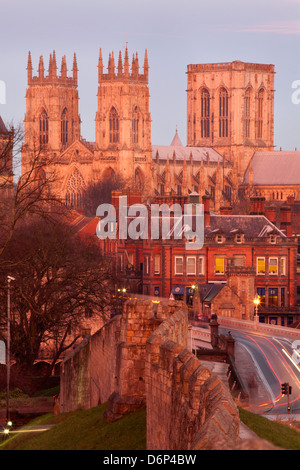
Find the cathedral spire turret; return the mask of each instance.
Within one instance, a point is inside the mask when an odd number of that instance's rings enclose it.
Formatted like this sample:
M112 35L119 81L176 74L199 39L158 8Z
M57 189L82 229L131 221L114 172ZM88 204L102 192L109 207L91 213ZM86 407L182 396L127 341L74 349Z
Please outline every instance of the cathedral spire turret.
M73 70L72 68L73 76L73 80L75 85L77 86L78 82L78 71L77 62L76 53L74 53L73 64Z
M61 70L60 74L61 78L67 78L67 68L66 57L65 54L62 58L61 66Z
M121 77L123 72L122 56L121 51L119 51L118 67L118 77Z
M147 49L145 49L144 66L144 75L145 75L147 82L148 80L148 75L149 69L148 58Z
M103 72L103 67L102 52L101 47L99 52L98 69L98 82L99 84L102 78Z
M124 74L125 78L128 78L129 76L129 62L128 51L127 46L125 50L124 67Z
M32 70L33 72L31 57L31 53L29 50L28 57L27 70L27 74L28 84L31 83L32 79Z
M44 79L44 65L43 56L41 55L39 60L39 64L38 71L39 79L42 80Z
M55 80L57 77L57 70L56 55L55 50L53 50L53 54L52 58L53 56L52 67L52 76Z

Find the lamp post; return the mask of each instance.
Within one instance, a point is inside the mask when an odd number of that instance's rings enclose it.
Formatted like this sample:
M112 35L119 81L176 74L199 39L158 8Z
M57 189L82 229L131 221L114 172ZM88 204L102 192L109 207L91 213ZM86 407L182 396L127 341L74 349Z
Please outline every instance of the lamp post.
M7 276L8 287L7 298L7 407L6 411L7 425L10 426L11 424L10 419L9 408L10 376L10 283L15 280L15 278L11 276Z
M255 298L254 298L253 302L255 305L255 314L254 319L257 324L258 318L258 305L260 304L260 300L258 295L256 294Z

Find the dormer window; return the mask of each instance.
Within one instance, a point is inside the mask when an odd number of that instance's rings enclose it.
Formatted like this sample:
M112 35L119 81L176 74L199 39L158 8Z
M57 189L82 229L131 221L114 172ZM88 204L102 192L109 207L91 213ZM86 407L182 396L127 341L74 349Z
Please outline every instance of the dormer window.
M235 235L235 242L239 244L243 243L244 239L244 235L240 233L239 233Z
M224 239L224 237L220 234L219 233L216 237L216 242L220 244L223 243Z
M271 244L276 244L276 237L277 239L276 235L272 234L271 233L269 240Z

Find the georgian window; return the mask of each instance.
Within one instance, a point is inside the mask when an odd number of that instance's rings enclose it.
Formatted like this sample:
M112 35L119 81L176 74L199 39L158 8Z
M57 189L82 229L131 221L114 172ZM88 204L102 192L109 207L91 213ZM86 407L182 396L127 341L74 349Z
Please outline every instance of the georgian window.
M203 89L201 92L201 136L202 138L206 138L210 136L210 97L209 93L207 89Z
M110 143L118 143L119 141L119 118L116 109L113 107L110 112L109 119L109 139Z
M68 117L66 108L65 108L62 113L61 118L61 142L64 146L68 141Z
M175 275L182 275L183 273L183 257L177 257L176 255L175 260Z
M49 121L47 113L44 108L40 116L39 123L39 129L40 141L40 145L44 145L48 144L49 136Z
M81 208L83 204L83 198L84 182L83 178L81 174L77 168L75 168L68 181L66 191L66 205L78 208Z
M186 260L186 271L187 275L196 275L196 257L187 257Z
M219 137L228 137L228 94L227 89L223 88L220 90L219 97Z

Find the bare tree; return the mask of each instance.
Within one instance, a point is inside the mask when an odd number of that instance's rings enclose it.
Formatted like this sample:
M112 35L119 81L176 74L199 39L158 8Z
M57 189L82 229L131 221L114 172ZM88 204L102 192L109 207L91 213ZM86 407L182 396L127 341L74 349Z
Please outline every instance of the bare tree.
M5 262L0 272L0 296L4 305L6 297L6 277L8 273L17 279L12 285L11 352L18 367L30 372L34 362L42 347L50 350L54 364L64 351L68 349L77 341L81 334L76 332L87 310L105 321L108 317L108 309L114 290L115 281L113 277L112 264L109 258L102 255L96 237L84 239L73 233L69 225L65 224L60 220L54 222L35 216L16 229L3 255ZM0 330L5 338L5 315L0 316Z
M85 215L90 216L96 216L97 207L101 204L106 203L111 203L111 195L112 191L117 190L124 190L127 184L125 179L118 175L114 174L108 179L101 180L95 183L90 184L86 189L83 196L83 208Z
M51 157L45 147L38 145L32 149L30 163L25 167L21 168L21 151L24 139L24 133L21 125L14 127L10 125L5 133L0 134L0 265L2 255L7 245L11 239L16 228L22 221L23 217L29 214L38 214L44 217L50 217L60 206L60 201L56 198L51 189L56 179L55 171L48 171L48 169L55 160L55 157Z

